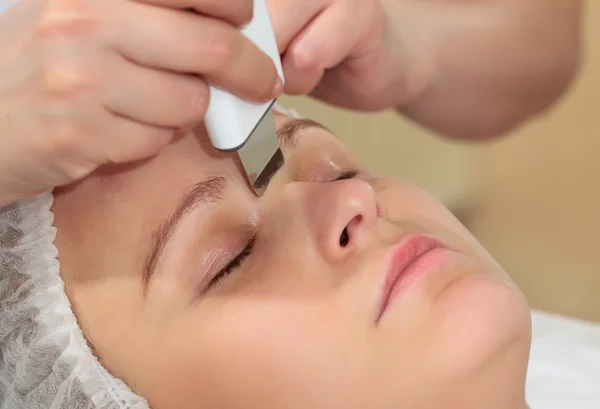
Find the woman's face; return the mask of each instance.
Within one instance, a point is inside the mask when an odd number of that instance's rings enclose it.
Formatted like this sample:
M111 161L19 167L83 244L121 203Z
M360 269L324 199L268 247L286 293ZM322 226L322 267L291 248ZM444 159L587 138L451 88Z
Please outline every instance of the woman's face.
M276 115L276 119L286 162L259 199L249 188L236 155L214 152L203 130L182 137L149 162L125 168L106 168L87 180L56 192L55 213L62 275L79 322L103 364L158 409L226 408L263 409L355 409L524 408L524 384L529 346L529 313L526 303L505 272L453 216L428 194L401 181L377 178L366 172L336 137L314 123Z

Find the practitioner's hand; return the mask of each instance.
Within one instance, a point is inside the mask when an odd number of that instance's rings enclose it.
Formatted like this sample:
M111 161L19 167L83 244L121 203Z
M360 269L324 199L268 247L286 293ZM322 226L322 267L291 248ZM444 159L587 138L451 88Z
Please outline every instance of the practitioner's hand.
M501 135L535 115L542 113L563 93L577 72L581 57L581 42L582 0L531 0L509 1L463 0L443 1L389 0L268 0L280 49L284 56L283 62L287 94L309 94L332 104L357 110L380 110L393 108L420 124L440 134L455 138L480 139Z
M253 0L148 0L144 1L116 0L89 1L83 0L21 0L0 17L0 178L0 206L85 177L103 164L127 162L153 156L172 139L175 130L190 127L201 122L210 100L207 80L248 100L266 101L278 95L282 89L273 61L239 32L239 27L252 19Z
M268 0L274 27L283 59L284 74L286 81L285 92L291 94L310 94L329 103L350 108L364 110L376 110L394 107L415 95L424 84L425 71L416 74L405 69L413 65L407 63L408 54L405 48L400 46L392 30L383 2L379 0Z

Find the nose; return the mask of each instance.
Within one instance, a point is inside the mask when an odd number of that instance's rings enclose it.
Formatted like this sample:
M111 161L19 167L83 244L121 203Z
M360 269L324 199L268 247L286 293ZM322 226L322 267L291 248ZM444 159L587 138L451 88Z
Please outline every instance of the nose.
M371 234L377 219L377 204L374 190L368 182L356 179L325 183L295 183L297 191L296 199L304 203L304 214L311 234L319 251L328 262L337 263L345 261L363 247Z

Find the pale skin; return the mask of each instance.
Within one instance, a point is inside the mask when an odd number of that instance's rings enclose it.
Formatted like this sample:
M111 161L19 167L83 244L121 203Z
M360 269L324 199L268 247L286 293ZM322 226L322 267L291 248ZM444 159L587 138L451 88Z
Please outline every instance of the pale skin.
M400 112L442 135L465 139L482 139L502 135L519 126L532 117L544 114L567 90L579 68L582 51L582 0L475 1L469 0L447 1L401 1L387 0L393 9L392 14L400 16L396 27L410 26L417 37L420 23L431 28L433 66L431 80L421 94L408 104L397 106Z
M100 166L150 158L170 143L176 130L187 129L201 123L210 98L207 80L251 101L265 101L281 94L283 87L271 60L237 30L252 18L252 0L110 0L95 3L83 0L22 0L0 17L0 171L0 206L85 178ZM332 104L364 111L394 109L439 134L455 138L480 139L501 135L551 106L569 85L580 63L582 0L267 0L283 62L286 93L309 94Z
M545 112L565 91L577 72L581 60L582 0L319 0L303 1L301 7L296 0L269 0L284 60L286 92L294 94L308 93L331 104L359 110L381 110L395 107L400 113L441 135L461 139L482 139L501 135L521 124L532 116Z
M148 400L154 409L240 408L275 409L315 408L516 409L525 409L524 388L530 342L530 319L527 303L506 273L444 206L419 189L402 181L378 178L365 171L336 137L320 127L308 126L298 132L295 144L283 144L286 163L260 199L247 186L236 156L214 152L202 128L180 137L152 160L123 169L102 168L84 181L56 190L54 208L61 271L77 320L105 366ZM409 234L426 234L439 240L449 249L447 258L422 279L396 298L377 320L386 253ZM227 188L217 203L199 203L180 223L164 247L145 290L143 276L155 229L193 186L210 177L225 177ZM246 246L254 228L259 232L252 254L214 286L210 284L226 264ZM290 118L277 114L278 129L295 123ZM343 246L340 238L344 230L349 234Z
M369 177L334 137L323 130L304 130L297 150L286 152L288 164L273 181L266 196L258 200L245 185L235 158L210 151L203 131L172 141L175 130L200 123L208 102L206 78L248 99L266 101L282 91L270 61L236 35L238 27L250 19L248 1L215 2L210 0L100 2L23 0L0 24L4 51L1 58L0 206L58 186L55 208L62 273L79 322L105 365L150 401L154 408L273 408L395 408L520 409L525 407L524 388L530 332L527 305L504 271L446 209L426 194L406 183ZM570 83L579 63L581 2L576 0L480 1L272 0L274 26L284 59L288 93L307 93L337 105L363 110L395 109L440 134L461 138L481 138L499 135L550 106ZM384 254L409 231L436 235L451 251L449 261L394 303L376 325L373 310L379 296ZM155 273L145 292L141 273L155 227L194 183L214 174L231 179L219 205L200 205L178 228L156 265ZM249 223L262 234L251 257L215 288L205 289L216 268L247 244ZM324 184L305 181L338 177L338 167L361 170L354 178ZM351 231L349 244L339 248L339 237L345 226ZM151 157L127 167L112 166ZM218 40L207 45L193 38ZM298 6L304 14L285 11Z

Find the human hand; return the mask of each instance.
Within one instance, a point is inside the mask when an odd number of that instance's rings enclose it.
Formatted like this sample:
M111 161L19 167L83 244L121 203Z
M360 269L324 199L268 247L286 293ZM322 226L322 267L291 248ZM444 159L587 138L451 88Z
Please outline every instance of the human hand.
M403 115L438 134L457 139L483 139L502 135L534 116L545 113L570 85L581 64L582 0L533 0L495 2L480 0L430 1L391 0L268 0L280 49L284 55L283 64L286 81L285 91L290 94L308 94L342 107L367 111L394 108Z
M101 165L139 160L153 155L170 142L176 130L191 127L201 122L209 103L209 90L206 80L247 100L266 101L278 96L283 88L272 60L239 32L239 27L252 19L253 0L153 0L137 1L107 0L91 2L82 0L22 0L0 16L0 189L0 206L27 197L45 190L70 183L88 175Z
M368 110L379 110L394 107L414 97L424 87L427 71L413 69L416 56L410 52L408 47L400 42L383 0L268 0L278 44L283 56L283 65L286 81L285 92L289 94L310 94L329 103L353 109Z

